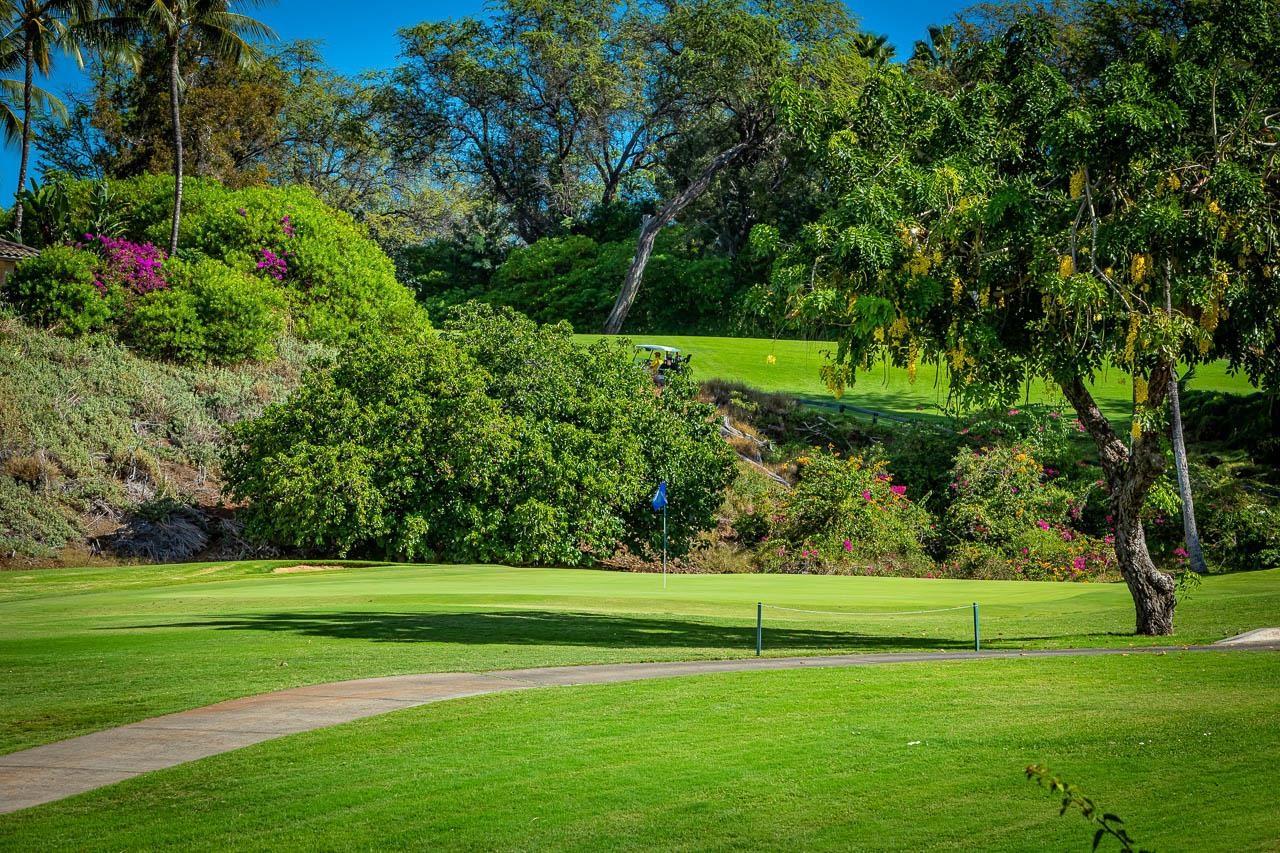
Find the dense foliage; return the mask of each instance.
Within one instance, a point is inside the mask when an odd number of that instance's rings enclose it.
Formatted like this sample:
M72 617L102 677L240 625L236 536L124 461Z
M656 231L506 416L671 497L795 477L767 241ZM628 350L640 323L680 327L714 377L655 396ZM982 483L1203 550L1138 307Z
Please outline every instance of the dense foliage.
M1172 632L1175 582L1154 568L1145 544L1140 508L1160 474L1166 397L1176 365L1229 354L1243 364L1260 365L1277 316L1274 136L1268 111L1280 93L1274 58L1280 46L1276 3L1192 4L1139 2L1089 3L1075 27L1051 14L1020 15L990 38L979 33L908 69L884 68L857 98L801 99L787 119L813 141L813 163L833 179L827 211L793 234L762 226L754 239L776 257L772 281L758 303L789 315L823 317L843 328L837 360L827 371L832 388L840 389L874 358L885 356L911 371L924 358L948 364L953 392L963 401L1009 401L1030 373L1058 383L1097 446L1116 521L1118 563L1134 595L1140 632ZM1083 381L1110 361L1133 373L1136 407L1131 444L1122 440L1097 408Z
M166 238L172 178L147 176L105 183L61 180L46 195L57 200L27 217L27 227L36 233L35 244L51 241L39 257L22 262L4 290L21 315L38 324L76 335L119 321L123 336L145 353L188 363L225 363L271 357L273 339L286 322L302 338L337 344L366 332L387 334L425 321L410 292L396 281L392 262L350 217L330 209L305 187L229 189L213 181L188 180L178 255L170 259L155 245ZM80 249L62 245L78 237Z
M669 536L674 550L681 551L695 532L712 524L730 473L730 455L689 383L673 380L658 394L626 348L602 341L585 350L574 345L568 326L539 326L515 314L469 305L445 323L443 331L364 341L345 350L333 369L311 377L293 399L238 427L226 471L235 497L249 501L246 517L252 533L283 544L326 552L443 560L578 565L607 556L619 545L652 546L659 526L646 501L661 479L670 487Z
M420 299L433 315L450 306L473 299L512 307L540 322L569 321L577 330L588 332L601 328L635 250L634 239L598 240L584 234L544 238L531 245L512 249L490 275L451 281L444 269L419 268L416 282ZM739 300L746 287L735 278L735 265L723 254L703 251L677 228L661 236L647 270L644 290L631 314L629 328L636 332L703 333L738 331L737 313L725 309ZM437 255L435 263L446 260Z

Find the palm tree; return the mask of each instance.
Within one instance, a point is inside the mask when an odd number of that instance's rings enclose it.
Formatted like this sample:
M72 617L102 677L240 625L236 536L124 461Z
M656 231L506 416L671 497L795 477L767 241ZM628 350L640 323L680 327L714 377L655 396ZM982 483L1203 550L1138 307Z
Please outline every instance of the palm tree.
M26 181L29 164L33 102L37 102L45 108L64 113L65 109L57 99L35 85L33 81L35 70L47 76L51 70L53 49L62 48L82 66L81 42L77 36L77 25L92 18L95 4L92 0L5 0L0 6L6 22L6 31L0 49L4 56L0 60L22 66L24 74L21 89L22 100L20 122L8 102L0 114L6 137L20 140L21 150L14 223L15 231L21 232L23 208L20 200ZM7 94L16 94L17 83L11 80L0 83Z
M896 54L896 47L889 42L889 35L860 32L853 37L853 48L874 67L882 67L890 62Z
M275 39L275 33L263 23L232 10L232 6L263 6L268 0L125 0L117 19L161 41L165 48L169 63L170 103L173 128L175 191L169 254L176 253L183 194L183 150L180 109L182 88L181 61L184 48L197 44L216 58L232 61L243 67L251 65L259 59L260 51L249 39Z

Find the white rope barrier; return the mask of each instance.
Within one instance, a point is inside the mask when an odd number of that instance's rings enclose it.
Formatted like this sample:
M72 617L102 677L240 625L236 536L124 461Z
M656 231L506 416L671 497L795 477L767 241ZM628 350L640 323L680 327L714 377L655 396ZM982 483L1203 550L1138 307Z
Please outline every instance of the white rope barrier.
M803 613L842 616L862 617L924 614L962 610L971 610L973 605L967 605L945 608L905 611L871 612L825 611L785 607L767 604L763 604L762 607L769 609Z

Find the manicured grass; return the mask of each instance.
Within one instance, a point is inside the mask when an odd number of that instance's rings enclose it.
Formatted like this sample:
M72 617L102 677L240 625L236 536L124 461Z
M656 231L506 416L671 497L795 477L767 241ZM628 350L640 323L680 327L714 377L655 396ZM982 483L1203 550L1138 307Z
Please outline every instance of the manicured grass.
M1280 817L1269 782L1280 759L1280 659L1274 652L1213 654L991 661L721 675L594 687L558 688L453 701L278 740L134 779L113 787L0 818L0 841L7 849L322 849L817 850L1088 850L1092 827L1076 812L1059 817L1057 799L1023 778L1024 766L1043 762L1124 819L1131 835L1148 850L1271 850L1280 836Z
M1170 640L1131 637L1134 609L1123 585L757 575L672 576L664 593L659 576L596 571L464 566L385 566L302 574L271 574L279 562L237 563L0 573L0 753L165 713L279 688L363 676L603 662L724 658L753 655L756 601L787 607L863 613L981 605L984 645L993 648L1151 644ZM968 648L973 638L969 610L902 616L838 616L766 610L765 654L784 655L870 651ZM1200 643L1275 623L1280 610L1280 570L1214 577L1178 609L1176 643Z
M694 356L690 364L694 377L700 380L719 378L739 381L761 390L782 392L823 400L835 400L822 381L818 372L836 347L829 342L761 339L647 335L630 338L635 342L674 346ZM882 365L857 380L842 401L880 411L911 415L937 414L947 397L947 378L932 365L920 365L915 383L908 382L907 371ZM1112 369L1099 376L1091 387L1107 417L1127 422L1131 414L1131 381L1125 372ZM1228 375L1225 361L1198 368L1190 387L1199 390L1215 390L1244 394L1254 390L1243 375ZM1066 405L1059 390L1036 381L1029 389L1029 401ZM599 335L579 335L581 341L595 340Z

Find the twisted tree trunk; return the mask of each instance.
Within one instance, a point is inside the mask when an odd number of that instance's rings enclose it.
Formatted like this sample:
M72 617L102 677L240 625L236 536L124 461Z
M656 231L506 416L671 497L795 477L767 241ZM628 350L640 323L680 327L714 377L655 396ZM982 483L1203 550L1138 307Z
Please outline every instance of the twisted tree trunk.
M1134 439L1131 450L1117 435L1100 411L1082 379L1077 376L1059 384L1096 445L1110 494L1110 506L1115 524L1115 546L1118 563L1134 602L1136 614L1136 633L1144 635L1168 635L1173 633L1173 619L1176 603L1174 579L1156 568L1148 551L1141 519L1141 511L1147 494L1161 472L1164 459L1157 434L1145 433ZM1147 400L1139 401L1151 409L1161 406L1173 373L1171 364L1161 361L1153 370L1149 379Z
M180 118L180 57L179 42L175 38L170 45L170 91L171 113L174 136L174 171L175 179L174 204L169 251L170 257L176 253L183 194L183 148Z
M657 234L686 207L705 192L716 175L754 145L751 140L745 140L720 153L709 162L692 182L674 196L654 215L645 219L640 230L636 251L616 301L608 316L603 330L605 334L616 334L620 332L637 295Z

